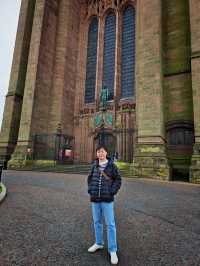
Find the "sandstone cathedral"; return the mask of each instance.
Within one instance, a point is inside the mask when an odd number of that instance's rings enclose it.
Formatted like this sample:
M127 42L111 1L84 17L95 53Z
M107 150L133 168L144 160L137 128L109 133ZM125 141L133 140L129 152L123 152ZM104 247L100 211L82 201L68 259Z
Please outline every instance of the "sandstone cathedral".
M90 163L94 157L96 146L101 143L107 145L111 156L117 153L117 160L130 164L133 176L149 177L172 181L177 174L195 183L200 182L200 6L199 0L41 0L22 0L14 53L13 60L0 137L0 160L10 167L25 164L28 159L41 160L63 160L68 151L72 151L71 163ZM107 88L107 96L105 108L101 107L101 97L103 88Z

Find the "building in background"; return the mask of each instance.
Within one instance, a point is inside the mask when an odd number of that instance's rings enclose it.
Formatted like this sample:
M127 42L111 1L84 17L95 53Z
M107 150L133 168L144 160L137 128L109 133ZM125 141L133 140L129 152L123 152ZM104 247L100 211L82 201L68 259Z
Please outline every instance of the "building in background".
M110 155L118 154L118 161L131 162L134 176L151 177L168 180L179 174L189 178L190 182L200 182L200 41L199 0L72 0L22 0L19 22L9 87L5 107L0 138L0 152L1 160L8 161L10 166L24 162L30 154L34 154L34 159L58 159L68 153L73 154L73 163L91 162L97 145L103 142L109 147ZM105 111L101 110L100 94L105 85L108 89L108 97Z

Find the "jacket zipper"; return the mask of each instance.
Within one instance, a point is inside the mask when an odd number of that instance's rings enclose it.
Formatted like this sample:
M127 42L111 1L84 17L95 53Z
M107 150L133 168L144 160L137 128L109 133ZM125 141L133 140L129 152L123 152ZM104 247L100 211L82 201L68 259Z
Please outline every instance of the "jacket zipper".
M99 192L98 195L100 199L100 195L101 185L102 179L102 175L100 173L99 186Z

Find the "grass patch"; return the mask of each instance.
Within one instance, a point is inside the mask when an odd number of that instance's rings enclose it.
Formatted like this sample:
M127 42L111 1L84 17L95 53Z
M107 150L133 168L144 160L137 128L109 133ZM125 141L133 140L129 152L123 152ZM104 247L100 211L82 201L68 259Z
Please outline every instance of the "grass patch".
M120 170L129 170L129 168L131 164L132 163L121 162L123 161L119 161L115 162L115 163Z
M134 177L133 168L133 163L121 162L123 161L118 161L115 163L119 169L122 176L127 177Z
M2 191L2 187L0 183L0 194Z

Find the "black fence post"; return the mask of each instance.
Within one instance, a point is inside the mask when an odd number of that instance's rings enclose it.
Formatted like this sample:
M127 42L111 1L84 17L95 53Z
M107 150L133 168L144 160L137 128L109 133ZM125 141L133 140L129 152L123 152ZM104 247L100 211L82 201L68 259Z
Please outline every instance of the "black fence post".
M1 178L2 174L3 166L4 165L0 164L0 184L1 182Z

